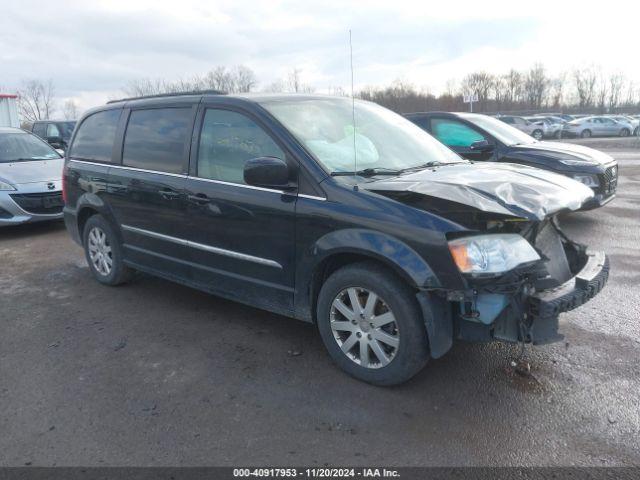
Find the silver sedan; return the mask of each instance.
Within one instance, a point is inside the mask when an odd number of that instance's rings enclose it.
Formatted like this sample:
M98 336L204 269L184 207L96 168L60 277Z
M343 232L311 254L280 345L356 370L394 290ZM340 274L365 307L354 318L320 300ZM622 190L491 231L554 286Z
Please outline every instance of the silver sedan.
M61 219L63 206L62 191L62 173L64 158L48 144L35 135L17 128L0 128L0 226L12 225L29 222Z
M588 138L594 136L628 136L632 134L633 130L629 124L618 122L609 117L597 116L590 116L571 121L563 126L562 137L574 137Z

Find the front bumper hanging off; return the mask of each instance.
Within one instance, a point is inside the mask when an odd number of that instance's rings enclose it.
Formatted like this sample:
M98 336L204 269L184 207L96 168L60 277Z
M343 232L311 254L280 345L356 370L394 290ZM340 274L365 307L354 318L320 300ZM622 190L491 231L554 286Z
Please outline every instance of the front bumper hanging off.
M581 251L581 268L575 275L556 287L535 291L532 286L525 289L523 284L510 294L505 295L506 306L494 320L483 321L483 308L475 300L487 289L479 286L469 291L447 292L446 296L423 291L417 294L422 309L429 340L432 358L439 358L451 348L454 338L476 342L504 341L509 342L525 341L535 344L545 344L559 341L565 338L558 332L559 324L558 317L560 313L572 310L586 303L603 289L609 277L609 260L603 252Z
M586 251L587 261L583 268L572 278L558 287L535 293L529 297L529 313L534 318L534 322L558 316L558 314L572 310L584 304L600 292L604 287L608 279L609 271L609 259L603 252L592 252Z

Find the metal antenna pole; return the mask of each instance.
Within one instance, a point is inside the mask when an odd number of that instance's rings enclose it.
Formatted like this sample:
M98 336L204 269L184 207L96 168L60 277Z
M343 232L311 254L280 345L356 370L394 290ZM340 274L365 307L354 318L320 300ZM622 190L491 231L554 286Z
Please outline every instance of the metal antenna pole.
M352 47L352 33L350 28L349 30L350 61L351 79L352 112L353 136L354 158L354 178L355 182L354 189L358 190L357 189L357 160L356 137L355 105L354 86L353 54Z

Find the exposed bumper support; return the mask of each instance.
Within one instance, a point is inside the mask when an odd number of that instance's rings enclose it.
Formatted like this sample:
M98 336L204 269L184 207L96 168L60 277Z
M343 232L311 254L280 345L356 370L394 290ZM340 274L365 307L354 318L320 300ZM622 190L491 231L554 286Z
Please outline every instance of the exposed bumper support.
M534 317L534 322L556 317L561 313L572 310L584 304L600 292L606 283L609 275L609 260L603 252L588 252L586 254L588 258L586 263L577 275L558 287L533 294L529 298L529 313Z

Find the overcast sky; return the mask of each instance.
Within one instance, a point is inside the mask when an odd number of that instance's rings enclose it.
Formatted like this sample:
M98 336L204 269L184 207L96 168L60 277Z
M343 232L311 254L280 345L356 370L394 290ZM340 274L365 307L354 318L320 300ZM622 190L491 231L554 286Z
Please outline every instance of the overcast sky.
M215 66L243 64L254 70L262 88L282 77L293 68L299 68L304 81L322 92L335 86L349 87L348 29L353 31L355 79L356 87L386 84L400 78L439 93L449 79L460 79L466 72L481 69L500 74L511 68L526 68L538 61L544 63L552 74L587 64L601 65L606 73L621 71L640 81L638 22L640 12L636 2L543 1L402 1L398 0L350 2L329 0L313 1L141 0L57 1L5 0L0 10L0 87L13 90L25 79L52 79L62 103L67 98L74 98L84 109L121 95L128 81L141 78L164 78L172 80L206 72Z

